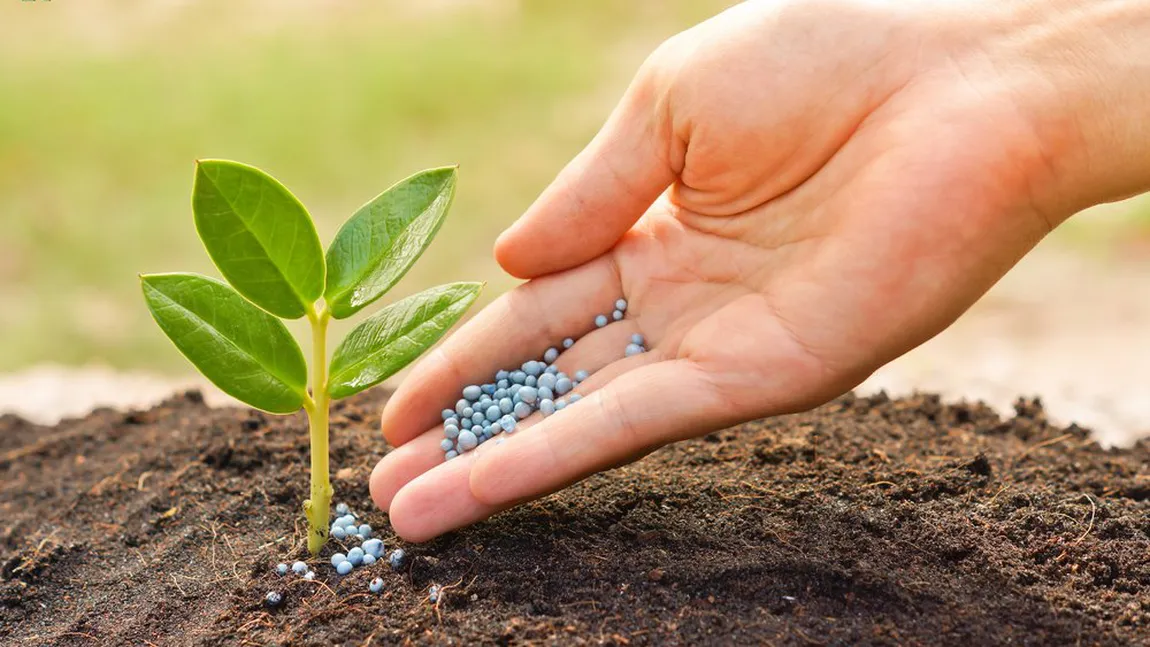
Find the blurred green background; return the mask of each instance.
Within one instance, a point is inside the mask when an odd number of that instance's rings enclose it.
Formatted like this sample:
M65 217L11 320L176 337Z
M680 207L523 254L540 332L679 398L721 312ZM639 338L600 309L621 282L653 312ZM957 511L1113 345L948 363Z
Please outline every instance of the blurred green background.
M447 280L487 280L486 301L514 284L490 259L493 240L594 133L643 58L660 41L732 4L721 0L483 1L370 2L107 0L7 1L0 4L0 345L0 373L43 362L106 365L187 373L190 369L151 322L139 298L137 272L187 270L215 273L194 234L190 210L193 161L198 157L232 158L259 166L283 181L310 208L325 242L354 209L391 183L425 166L461 164L458 200L439 238L394 294L398 296ZM1070 227L1067 236L1091 244L1124 236L1130 225L1145 230L1146 218L1123 206L1104 228Z
M135 274L142 271L196 270L218 275L195 237L189 204L194 160L199 157L231 158L260 166L281 180L310 208L325 242L353 210L390 184L422 167L461 164L457 201L439 238L394 293L397 297L434 283L452 280L488 280L487 301L513 284L490 258L493 241L596 130L642 59L659 41L731 4L717 1L370 2L103 0L7 1L0 4L0 371L8 371L45 361L186 372L191 370L151 322L142 304Z

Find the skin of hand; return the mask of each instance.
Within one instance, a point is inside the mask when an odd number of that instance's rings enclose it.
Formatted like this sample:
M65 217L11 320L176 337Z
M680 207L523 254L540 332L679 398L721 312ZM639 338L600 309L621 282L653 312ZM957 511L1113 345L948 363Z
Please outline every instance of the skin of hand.
M600 133L496 244L496 258L509 273L530 280L485 308L414 369L385 407L381 426L393 449L371 474L371 495L403 538L420 542L567 486L595 472L631 462L664 445L748 420L808 409L844 393L881 366L945 329L1058 223L1085 206L1145 190L1150 172L1150 122L1142 116L1150 102L1150 7L1146 0L1105 2L887 2L848 0L799 0L745 3L668 40L648 59ZM438 412L453 405L463 384L487 382L497 369L517 366L570 335L579 341L558 359L559 369L595 371L578 389L584 399L544 420L534 413L517 432L444 463ZM625 321L597 330L591 322L620 296L630 302ZM651 351L623 359L623 349L634 331L644 334Z

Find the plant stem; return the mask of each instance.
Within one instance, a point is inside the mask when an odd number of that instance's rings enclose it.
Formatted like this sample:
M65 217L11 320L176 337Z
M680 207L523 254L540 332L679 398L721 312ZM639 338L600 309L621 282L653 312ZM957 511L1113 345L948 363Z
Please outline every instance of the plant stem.
M308 547L311 554L316 555L327 541L330 504L333 492L329 479L329 410L330 398L328 393L327 374L326 336L330 313L325 304L317 311L315 307L309 308L308 315L313 337L313 354L311 370L311 401L305 406L309 422L311 458L311 479L310 498L304 502L304 511L308 521Z

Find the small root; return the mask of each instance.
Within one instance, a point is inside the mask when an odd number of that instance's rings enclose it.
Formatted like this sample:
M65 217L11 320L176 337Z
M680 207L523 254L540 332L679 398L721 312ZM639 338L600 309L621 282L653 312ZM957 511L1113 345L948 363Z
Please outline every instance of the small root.
M1036 444L1029 447L1018 456L1016 457L1014 462L1018 463L1032 452L1045 447L1056 444L1073 437L1071 433L1067 433L1062 435Z
M1076 545L1085 539L1092 529L1095 521L1096 511L1096 506L1092 497L1088 494L1083 494L1091 504L1090 520L1087 528L1078 538L1073 541L1071 545Z

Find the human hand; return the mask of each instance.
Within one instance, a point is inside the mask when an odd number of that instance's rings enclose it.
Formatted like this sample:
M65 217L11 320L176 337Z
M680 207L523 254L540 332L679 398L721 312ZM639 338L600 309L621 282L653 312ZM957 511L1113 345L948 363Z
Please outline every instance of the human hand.
M401 537L420 542L673 443L746 420L808 409L851 389L877 368L936 334L963 312L1054 226L1082 206L1136 190L1146 181L1125 169L1150 160L1144 149L1120 143L1120 105L1084 121L1081 110L1105 102L1093 78L1076 73L1091 57L1067 55L1066 40L1082 27L1082 14L1048 15L1024 2L968 5L818 0L746 3L673 38L650 57L604 128L496 245L496 257L507 272L531 280L495 301L419 364L390 400L381 419L386 439L395 446L371 474L371 493ZM500 445L491 443L443 463L437 412L454 403L463 384L487 381L497 369L518 366L569 335L580 340L557 361L562 371L595 371L578 389L586 397L555 416L528 419ZM594 330L591 321L621 296L630 303L625 321ZM645 335L651 352L623 359L623 348L634 331Z

